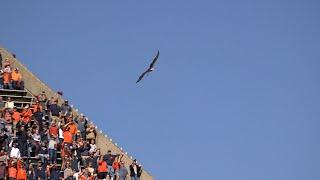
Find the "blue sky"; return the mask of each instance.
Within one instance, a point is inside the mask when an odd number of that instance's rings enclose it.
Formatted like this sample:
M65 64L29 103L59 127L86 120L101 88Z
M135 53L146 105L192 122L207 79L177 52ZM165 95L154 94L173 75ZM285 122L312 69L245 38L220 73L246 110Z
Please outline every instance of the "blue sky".
M0 17L1 21L0 36L0 44L16 54L19 59L46 83L56 90L63 90L67 98L117 142L141 162L146 169L157 179L165 180L204 179L235 180L320 180L320 133L319 129L320 105L319 87L320 67L320 2L315 0L273 0L265 1L243 0L214 0L190 1L174 0L152 1L97 1L89 3L85 1L7 1L1 3ZM147 66L158 49L161 52L156 71L144 79L141 84L135 85L136 78Z

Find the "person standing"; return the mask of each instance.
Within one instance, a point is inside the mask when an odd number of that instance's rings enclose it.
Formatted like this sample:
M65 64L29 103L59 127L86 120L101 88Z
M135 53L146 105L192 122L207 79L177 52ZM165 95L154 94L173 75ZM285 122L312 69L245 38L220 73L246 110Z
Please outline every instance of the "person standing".
M134 159L132 163L129 168L130 168L130 174L131 180L140 180L141 172L142 174L142 169L140 165L138 165L136 159Z

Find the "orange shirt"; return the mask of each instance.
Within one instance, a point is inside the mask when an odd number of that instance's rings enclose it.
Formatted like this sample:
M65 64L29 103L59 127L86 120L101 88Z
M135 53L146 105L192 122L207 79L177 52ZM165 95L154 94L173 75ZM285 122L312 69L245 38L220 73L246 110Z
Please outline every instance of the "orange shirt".
M113 162L112 166L114 170L118 170L120 167L120 163L115 161L116 162Z
M26 170L22 168L19 168L17 172L17 180L27 180L27 177Z
M16 178L17 176L17 169L14 167L10 167L8 170L9 174L9 178Z
M30 122L32 114L32 113L31 109L24 109L22 113L21 113L23 121L26 123Z
M103 172L108 172L108 170L107 163L105 161L101 160L99 160L98 173Z
M15 111L14 113L13 111L12 118L14 122L19 122L21 118L21 114L17 111Z
M77 126L73 123L69 125L69 129L70 127L69 132L73 135L75 135L77 132Z
M4 73L3 74L3 82L6 84L10 83L11 75L11 74L6 72Z
M41 103L37 103L32 106L33 112L36 112L39 107L40 111L43 111L43 109L41 105L39 104Z
M65 144L66 143L72 143L72 134L68 131L64 131L63 134Z
M58 133L58 128L55 126L50 126L49 130L49 134L52 136L57 137Z
M15 71L14 70L11 74L11 79L14 81L21 81L22 77L20 73Z

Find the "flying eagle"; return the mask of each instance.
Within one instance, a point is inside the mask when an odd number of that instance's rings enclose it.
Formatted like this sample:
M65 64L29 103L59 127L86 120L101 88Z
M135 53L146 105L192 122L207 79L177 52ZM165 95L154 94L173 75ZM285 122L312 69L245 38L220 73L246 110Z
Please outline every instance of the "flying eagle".
M145 75L153 71L154 71L155 67L154 69L154 66L159 56L159 49L158 51L152 62L149 66L147 70L142 73L136 82L137 83L141 81Z

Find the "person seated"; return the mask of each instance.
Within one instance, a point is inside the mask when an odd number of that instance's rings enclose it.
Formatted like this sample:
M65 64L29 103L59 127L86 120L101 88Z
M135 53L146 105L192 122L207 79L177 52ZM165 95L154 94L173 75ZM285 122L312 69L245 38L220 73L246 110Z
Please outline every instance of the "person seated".
M5 104L5 108L9 109L13 109L14 107L14 102L10 100L12 99L9 97L8 96L7 101Z
M19 68L15 68L15 70L11 73L12 85L13 89L20 90L24 89L23 88L22 83L23 85L22 80L22 76L18 69Z
M10 66L6 66L3 70L2 72L4 73L2 74L3 80L3 85L4 89L13 89L12 86L11 82L10 84L11 80L11 72L12 74L11 68Z

